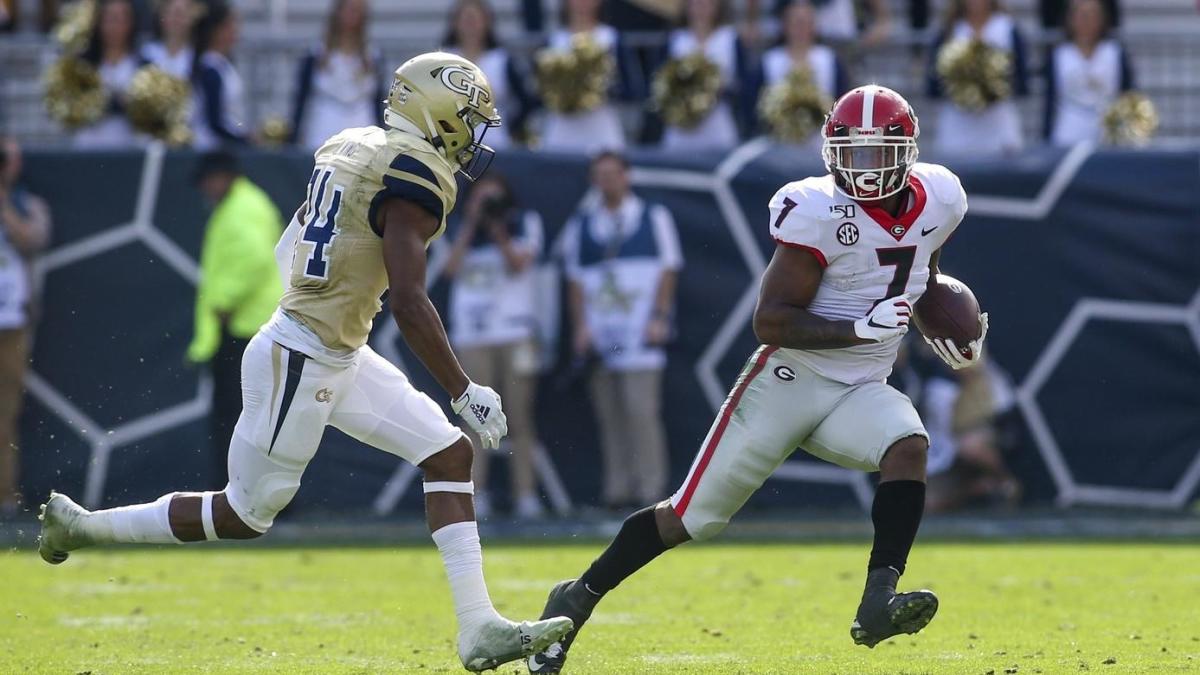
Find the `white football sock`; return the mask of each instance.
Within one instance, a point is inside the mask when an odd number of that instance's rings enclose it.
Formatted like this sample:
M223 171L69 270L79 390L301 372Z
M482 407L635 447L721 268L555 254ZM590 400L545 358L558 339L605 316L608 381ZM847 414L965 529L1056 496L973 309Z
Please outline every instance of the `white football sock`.
M492 605L482 570L482 552L476 524L473 520L446 525L431 534L440 552L451 589L460 635L467 633L482 623L500 618Z
M96 543L182 543L172 532L169 521L169 506L174 493L160 497L154 502L102 510L90 513L81 522L84 533Z

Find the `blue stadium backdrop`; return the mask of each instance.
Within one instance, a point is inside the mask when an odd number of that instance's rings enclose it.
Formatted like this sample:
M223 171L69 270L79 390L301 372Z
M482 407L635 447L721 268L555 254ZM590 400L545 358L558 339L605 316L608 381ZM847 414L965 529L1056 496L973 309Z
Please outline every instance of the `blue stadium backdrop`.
M1034 502L1179 508L1193 499L1200 479L1200 152L1100 151L1082 146L1070 151L1037 151L1012 160L958 164L972 209L943 256L943 270L968 282L991 314L990 352L1016 381L1025 439L1012 461ZM152 149L116 154L29 153L27 183L55 206L54 246L37 267L46 284L23 434L24 492L34 498L54 487L103 505L149 500L166 491L206 485L206 379L183 362L190 335L196 265L206 213L188 178L195 156ZM683 477L725 391L755 344L748 323L759 273L771 252L766 201L782 183L824 171L813 153L756 141L727 156L670 157L653 153L634 155L637 192L670 208L677 219L686 259L679 292L679 337L671 349L665 400L674 483ZM293 507L293 511L419 509L419 490L404 490L399 461L330 430ZM551 369L544 378L538 411L542 441L572 501L592 504L599 494L599 457L586 389L571 387ZM523 203L542 212L550 241L587 194L585 159L514 152L500 157L494 168L510 177ZM781 479L771 480L750 506L845 506L867 499L870 480L799 456ZM312 159L297 154L259 153L244 156L247 174L273 195L286 219L302 198ZM417 385L445 399L409 353L385 312L376 324L375 349L403 363ZM445 284L436 283L432 295L444 302ZM546 311L557 311L558 297L548 297Z

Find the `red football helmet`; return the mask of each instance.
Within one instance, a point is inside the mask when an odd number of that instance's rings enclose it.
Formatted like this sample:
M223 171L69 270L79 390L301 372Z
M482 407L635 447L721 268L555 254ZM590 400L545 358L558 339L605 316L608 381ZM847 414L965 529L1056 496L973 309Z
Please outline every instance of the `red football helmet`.
M865 85L852 90L838 99L827 116L822 131L822 154L828 170L833 176L838 189L852 199L868 201L883 199L900 191L907 186L909 174L918 157L917 139L919 135L918 119L909 103L895 91L878 85Z

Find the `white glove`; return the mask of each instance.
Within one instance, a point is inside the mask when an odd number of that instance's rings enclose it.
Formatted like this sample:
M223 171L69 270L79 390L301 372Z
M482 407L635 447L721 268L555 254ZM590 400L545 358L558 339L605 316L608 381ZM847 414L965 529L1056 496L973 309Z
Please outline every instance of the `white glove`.
M857 337L877 342L881 342L890 338L902 336L908 331L912 310L907 296L900 296L880 302L866 317L857 320L854 324L854 329Z
M970 351L970 356L964 356L952 339L944 338L925 339L936 355L955 371L973 366L982 361L983 353L983 345L988 329L988 314L985 312L980 314L981 336L967 345Z
M502 410L501 398L493 389L470 382L461 396L451 401L451 406L455 413L461 416L467 424L480 438L485 449L498 449L499 442L508 432L506 416Z

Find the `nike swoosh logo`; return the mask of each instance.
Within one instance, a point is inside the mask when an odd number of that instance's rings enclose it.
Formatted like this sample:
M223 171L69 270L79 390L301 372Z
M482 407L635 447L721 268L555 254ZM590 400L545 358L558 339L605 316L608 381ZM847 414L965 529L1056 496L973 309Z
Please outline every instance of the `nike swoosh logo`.
M868 319L868 326L884 329L887 329L891 327L880 324L876 322L872 319Z
M926 236L930 233L939 228L936 226L934 227L927 230L923 229L922 228L921 234L922 236Z

